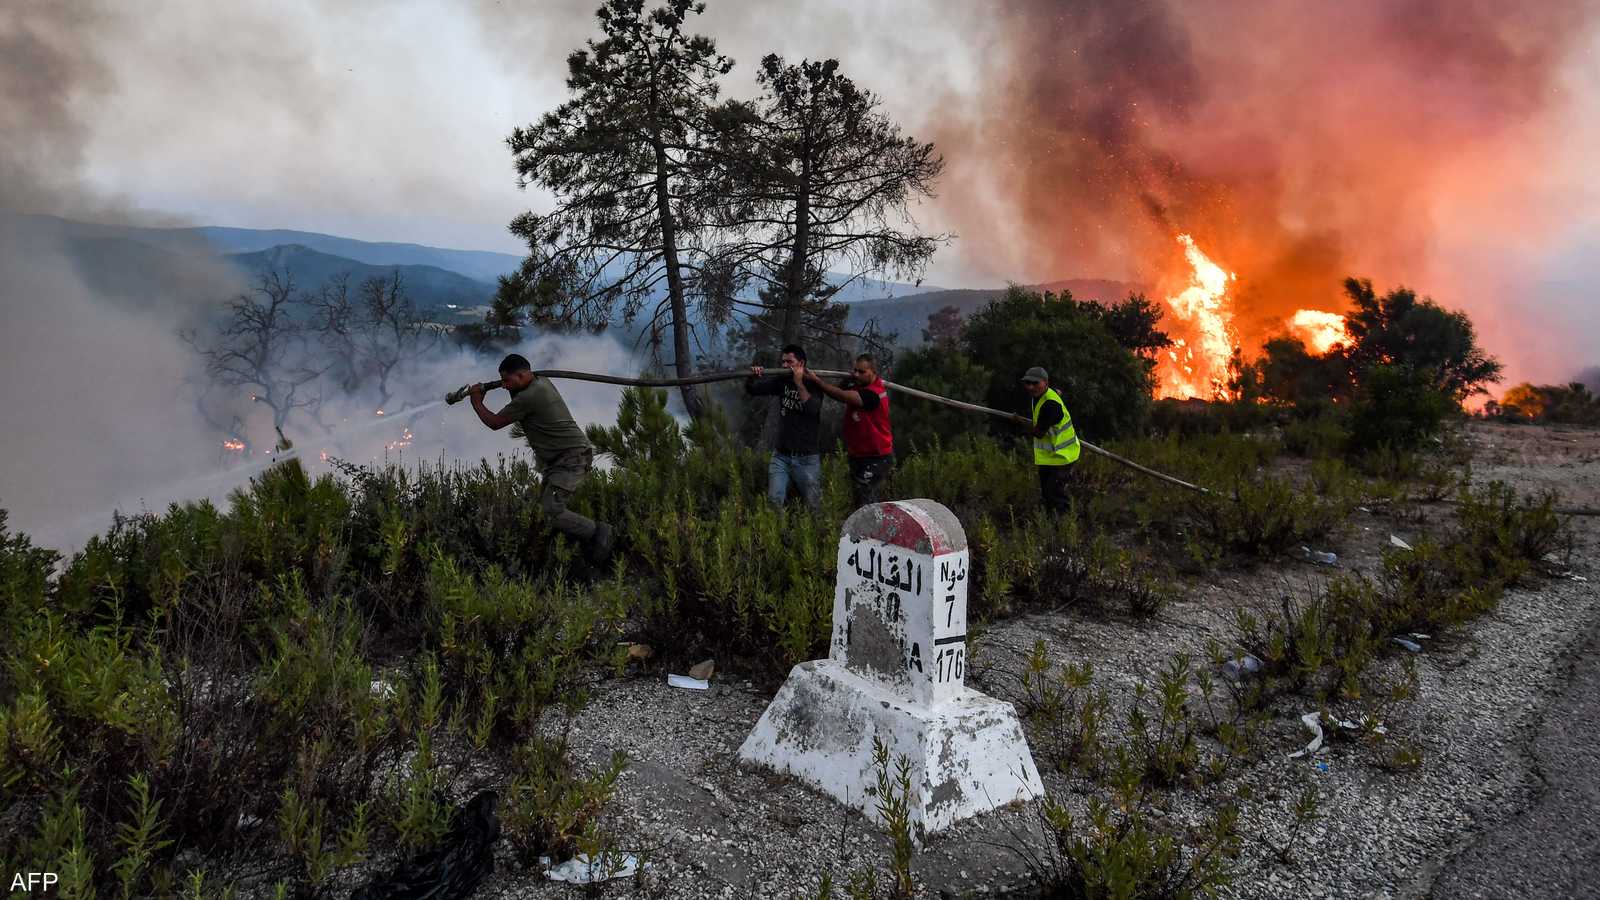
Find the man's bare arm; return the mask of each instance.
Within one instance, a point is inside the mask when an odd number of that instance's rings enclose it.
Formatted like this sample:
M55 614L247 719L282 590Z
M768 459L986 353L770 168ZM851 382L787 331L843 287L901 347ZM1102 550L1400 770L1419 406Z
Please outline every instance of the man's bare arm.
M859 408L863 407L864 403L861 399L859 391L841 388L829 383L807 370L806 375L807 379L821 389L823 393L849 406Z
M806 381L805 376L808 371L804 366L799 366L793 370L792 369L794 382L798 392L799 399L802 404L809 402L811 396L806 387Z
M471 392L470 397L473 409L483 424L493 430L500 430L514 423L515 419L489 410L483 402L483 394L481 390L476 389Z

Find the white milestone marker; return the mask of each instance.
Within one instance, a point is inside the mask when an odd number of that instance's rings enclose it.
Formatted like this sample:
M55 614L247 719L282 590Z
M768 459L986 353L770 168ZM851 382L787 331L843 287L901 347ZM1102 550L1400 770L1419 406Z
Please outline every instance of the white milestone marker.
M912 526L921 526L914 516L926 513L897 505L889 508L893 514L880 518L875 536L855 536L847 532L840 541L830 657L862 677L875 680L907 701L923 707L960 695L964 688L968 549L953 549L945 540L927 538L923 527L884 527L884 521L900 526L899 515L911 517ZM896 542L905 537L909 546Z
M873 818L877 816L876 777L872 753L875 738L912 763L912 817L925 834L1013 801L1043 795L1040 780L1013 707L965 687L969 553L961 524L947 508L927 499L867 505L845 522L839 548L829 658L797 665L740 750L743 761L794 775Z

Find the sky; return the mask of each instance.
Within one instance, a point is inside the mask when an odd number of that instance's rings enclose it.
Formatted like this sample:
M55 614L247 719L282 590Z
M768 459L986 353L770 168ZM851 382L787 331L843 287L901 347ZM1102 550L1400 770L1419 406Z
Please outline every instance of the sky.
M326 231L370 240L392 240L517 253L524 248L506 232L510 218L549 199L517 188L505 137L564 100L565 56L592 33L592 3L397 2L218 4L157 0L142 6L136 23L109 14L95 43L114 85L81 99L83 120L90 122L82 177L95 190L142 210L204 223ZM915 109L921 96L971 88L971 55L982 51L958 30L940 28L925 3L821 4L799 24L782 14L744 15L730 5L705 17L722 48L739 62L726 88L730 96L752 95L754 63L765 53L842 57L893 108ZM906 21L921 22L914 30L894 27ZM953 266L947 279L963 280Z

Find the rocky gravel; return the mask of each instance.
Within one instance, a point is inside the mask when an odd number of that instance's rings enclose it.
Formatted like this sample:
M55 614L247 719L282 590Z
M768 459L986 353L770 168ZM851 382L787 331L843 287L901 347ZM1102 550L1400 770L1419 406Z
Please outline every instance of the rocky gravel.
M1198 823L1220 799L1243 785L1251 787L1241 830L1246 835L1227 897L1329 897L1522 896L1514 885L1495 883L1494 854L1503 852L1484 842L1503 823L1525 819L1552 791L1535 741L1553 717L1596 707L1557 703L1600 620L1597 519L1573 519L1576 545L1568 570L1509 591L1497 609L1456 632L1422 640L1423 650L1414 654L1419 690L1415 700L1384 711L1388 738L1379 741L1334 735L1326 748L1310 758L1287 758L1310 738L1298 718L1312 709L1304 698L1286 698L1273 707L1257 759L1231 779L1199 791L1173 792L1159 814L1177 829ZM888 840L858 815L782 776L741 769L736 750L769 701L770 693L718 674L704 693L667 687L661 671L602 683L571 733L579 758L596 766L617 749L630 760L606 823L622 848L640 853L648 865L645 875L608 884L599 893L663 898L812 896L830 872L836 884L863 866L886 870ZM1226 643L1230 611L1239 603L1272 602L1286 591L1304 596L1330 570L1289 560L1191 585L1185 599L1143 624L1075 608L1009 620L991 627L977 640L972 685L1001 698L1016 696L1024 654L1041 639L1057 661L1092 661L1096 682L1125 704L1135 685L1177 651L1200 658L1209 639ZM914 864L922 897L1028 895L1030 866L1050 862L1034 804L997 811L930 838ZM1473 425L1474 482L1509 481L1523 491L1553 487L1567 506L1600 506L1600 431ZM1361 512L1331 549L1339 553L1339 569L1372 572L1392 532L1410 540L1449 520L1447 507L1434 507L1422 521L1398 522ZM478 897L576 897L575 888L545 881L502 851L500 869ZM1270 847L1288 844L1289 801L1313 783L1320 796L1320 817L1301 833L1286 863ZM1460 893L1443 887L1455 859L1488 854L1488 874L1479 873ZM1046 774L1047 788L1080 806L1086 787ZM1384 765L1397 747L1415 747L1421 764L1410 770ZM1377 667L1395 678L1408 652L1397 647ZM1585 747L1595 737L1592 718L1586 727L1567 726L1570 741ZM1359 700L1332 711L1353 717L1365 708ZM1539 845L1537 821L1521 846Z

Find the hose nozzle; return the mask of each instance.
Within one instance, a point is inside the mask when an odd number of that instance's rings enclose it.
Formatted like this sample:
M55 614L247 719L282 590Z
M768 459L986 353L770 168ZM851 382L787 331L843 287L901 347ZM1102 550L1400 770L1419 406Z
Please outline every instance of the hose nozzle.
M474 385L468 384L448 393L445 397L445 403L452 405L458 403L470 395ZM485 382L475 385L486 392L504 386L499 379L492 382Z

